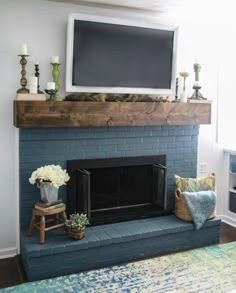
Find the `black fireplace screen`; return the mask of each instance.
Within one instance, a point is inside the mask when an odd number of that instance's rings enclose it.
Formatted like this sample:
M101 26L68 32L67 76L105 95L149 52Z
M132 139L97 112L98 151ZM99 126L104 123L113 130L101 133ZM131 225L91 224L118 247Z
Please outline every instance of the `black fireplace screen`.
M90 220L91 224L99 224L162 215L168 213L166 209L166 178L165 155L161 156L136 157L126 158L117 158L105 159L68 161L68 171L71 177L70 183L68 185L68 194L67 209L69 213L76 212L82 212L87 214Z

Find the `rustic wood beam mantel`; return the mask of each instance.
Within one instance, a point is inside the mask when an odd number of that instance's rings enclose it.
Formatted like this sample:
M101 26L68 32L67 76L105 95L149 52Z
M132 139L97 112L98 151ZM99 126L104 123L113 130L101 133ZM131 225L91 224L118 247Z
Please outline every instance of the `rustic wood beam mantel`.
M19 128L38 128L61 127L82 127L91 126L95 127L104 126L143 126L147 125L151 126L166 125L180 125L211 124L211 103L178 103L148 102L87 102L65 101L58 102L50 101L14 101L14 125Z

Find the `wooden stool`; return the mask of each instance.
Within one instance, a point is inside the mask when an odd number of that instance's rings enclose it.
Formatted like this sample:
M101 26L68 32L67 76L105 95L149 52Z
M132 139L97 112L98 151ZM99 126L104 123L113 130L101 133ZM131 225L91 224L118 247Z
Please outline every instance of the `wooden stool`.
M66 215L65 211L65 207L62 207L58 208L52 209L48 211L44 211L36 209L37 208L32 209L32 217L28 232L28 236L32 236L34 227L40 230L40 243L44 244L45 240L45 231L46 231L54 229L65 226L65 222L67 218ZM56 217L51 219L45 220L45 217L50 215L55 215ZM45 223L49 223L50 222L55 222L55 224L48 227L45 227ZM36 216L37 216L41 217L40 222L36 223ZM60 219L60 213L62 217Z

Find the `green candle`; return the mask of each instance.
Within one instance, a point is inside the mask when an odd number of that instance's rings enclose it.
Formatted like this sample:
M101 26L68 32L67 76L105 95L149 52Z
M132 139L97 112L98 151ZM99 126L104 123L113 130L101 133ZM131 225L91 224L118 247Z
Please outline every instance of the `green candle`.
M201 68L200 64L196 62L194 65L195 79L195 81L199 81L199 73Z

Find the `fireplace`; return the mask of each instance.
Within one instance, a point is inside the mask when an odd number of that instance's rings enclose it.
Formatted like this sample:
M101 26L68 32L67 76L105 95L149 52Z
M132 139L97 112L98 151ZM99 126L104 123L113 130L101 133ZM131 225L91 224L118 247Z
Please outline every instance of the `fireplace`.
M101 159L73 160L68 160L68 171L71 178L68 185L67 210L69 214L76 212L82 212L87 214L92 225L116 222L165 215L170 213L166 208L166 155L159 155L157 156L149 156Z

